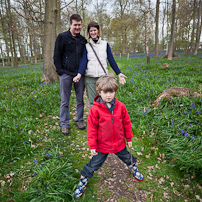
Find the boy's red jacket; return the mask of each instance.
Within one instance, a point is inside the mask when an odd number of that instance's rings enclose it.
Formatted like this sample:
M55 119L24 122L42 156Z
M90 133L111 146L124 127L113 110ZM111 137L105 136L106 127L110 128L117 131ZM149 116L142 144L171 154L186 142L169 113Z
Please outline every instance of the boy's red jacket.
M132 141L133 134L132 131L130 118L126 108L125 105L116 98L115 99L115 107L112 115L110 112L104 104L96 101L98 99L98 95L94 100L93 105L90 110L88 117L87 124L87 132L88 144L90 147L90 149L96 149L96 151L104 153L116 153L120 151L125 148L126 145L125 140L128 142Z

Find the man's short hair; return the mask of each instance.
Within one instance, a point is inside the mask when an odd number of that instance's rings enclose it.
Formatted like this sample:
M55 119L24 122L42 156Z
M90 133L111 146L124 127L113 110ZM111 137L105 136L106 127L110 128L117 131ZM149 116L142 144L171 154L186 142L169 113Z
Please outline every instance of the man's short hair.
M89 31L91 27L94 27L98 29L98 37L102 36L101 35L101 29L98 23L94 21L92 21L88 24L87 31L87 39L91 38L90 37Z
M76 20L77 22L82 21L81 16L78 14L74 14L70 16L70 24L72 24L72 20Z
M109 92L116 92L118 89L118 83L117 79L113 77L108 75L103 75L105 76L102 76L97 80L96 85L96 91L98 94L102 92L100 91Z

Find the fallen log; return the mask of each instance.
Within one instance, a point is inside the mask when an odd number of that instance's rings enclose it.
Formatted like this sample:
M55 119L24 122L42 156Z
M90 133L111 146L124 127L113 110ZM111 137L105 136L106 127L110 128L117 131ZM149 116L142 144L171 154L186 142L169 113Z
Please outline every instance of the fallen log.
M158 105L158 104L161 100L163 98L169 98L173 96L174 97L179 97L188 96L197 97L201 96L201 93L199 93L188 88L178 87L173 87L171 88L165 89L163 92L158 95L157 99L155 99L151 105L147 105L150 106L154 106Z

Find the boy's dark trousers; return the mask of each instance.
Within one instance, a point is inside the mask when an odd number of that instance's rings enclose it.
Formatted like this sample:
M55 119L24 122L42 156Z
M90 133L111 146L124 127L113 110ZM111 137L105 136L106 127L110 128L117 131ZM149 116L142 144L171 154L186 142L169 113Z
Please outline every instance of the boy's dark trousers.
M87 163L79 173L85 176L86 177L93 177L94 173L94 171L99 170L97 169L101 168L105 161L108 155L108 153L104 153L98 152L98 154L92 157L88 164ZM128 166L132 165L131 164L131 156L129 152L127 151L126 146L124 149L117 153L114 153ZM132 155L132 161L135 162L137 161L137 158Z

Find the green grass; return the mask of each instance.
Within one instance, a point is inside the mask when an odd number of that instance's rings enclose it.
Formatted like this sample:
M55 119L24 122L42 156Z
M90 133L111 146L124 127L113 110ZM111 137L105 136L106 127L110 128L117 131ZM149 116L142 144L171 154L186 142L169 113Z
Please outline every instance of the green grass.
M146 65L146 58L133 58L129 59L116 57L116 59L123 73L128 77L126 85L120 86L116 96L119 100L125 103L131 118L134 135L132 152L138 159L140 164L138 168L145 175L145 180L137 183L140 190L147 192L147 201L186 201L196 201L198 195L202 199L201 189L202 170L201 129L201 98L185 97L178 97L162 100L157 108L147 106L164 90L174 86L190 88L199 92L202 85L202 71L201 60L202 55L200 51L198 56L181 56L177 59L170 61L161 58L157 60L151 59L151 64ZM36 65L20 65L18 69L8 67L0 68L0 86L1 90L0 99L0 156L0 195L1 201L73 201L72 194L80 176L77 172L89 161L90 152L87 143L86 130L82 131L78 130L74 121L76 110L75 111L76 102L74 93L72 93L70 108L70 133L68 137L61 135L59 118L60 98L59 82L48 84L41 83L40 79L42 74L42 64ZM97 194L99 177L96 173L89 181L88 188L83 196L76 201L94 201L102 197ZM168 62L169 67L159 67ZM119 201L127 201L123 196Z

